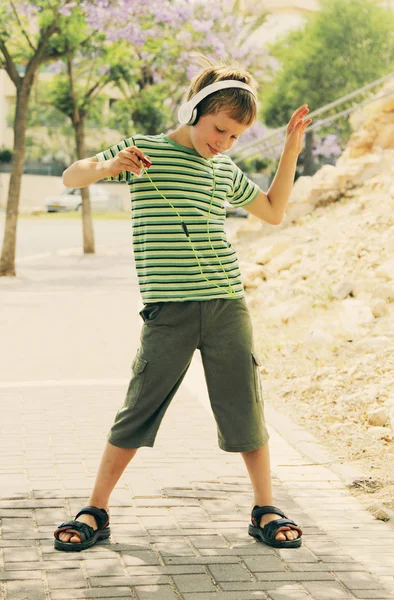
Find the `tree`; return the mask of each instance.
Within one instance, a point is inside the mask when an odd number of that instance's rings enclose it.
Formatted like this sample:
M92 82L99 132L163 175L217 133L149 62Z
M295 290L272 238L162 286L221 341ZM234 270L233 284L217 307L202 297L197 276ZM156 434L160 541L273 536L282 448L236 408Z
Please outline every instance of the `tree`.
M244 38L261 24L262 15L247 15L234 4L233 11L224 10L225 2L221 0L221 5L213 21L212 11L203 3L192 8L186 3L160 3L159 8L152 6L152 12L140 11L133 2L128 2L129 14L133 11L132 19L133 28L125 28L124 6L120 14L122 22L117 22L118 14L116 9L111 12L112 17L108 25L108 14L90 12L85 23L82 14L73 14L63 35L67 48L66 71L56 76L50 87L49 102L69 117L75 132L77 159L85 158L85 120L105 86L110 83L122 91L125 100L119 102L113 122L126 133L129 125L139 127L145 134L155 134L164 129L171 114L168 105L168 84L170 79L179 98L180 83L186 79L185 70L180 68L174 71L174 63L185 64L191 51L233 50L233 30L241 31ZM84 253L94 253L94 237L89 198L89 187L81 189ZM120 27L127 40L118 40ZM96 30L106 27L106 36ZM83 44L77 42L76 38L87 38ZM90 36L90 24L97 28ZM211 30L215 33L209 38L206 33ZM238 27L242 19L243 27Z
M0 67L5 69L16 88L17 95L14 124L14 142L12 166L9 187L5 225L4 239L0 263L0 276L15 276L15 254L18 210L22 175L24 166L28 105L35 77L40 65L46 62L57 60L64 55L64 48L49 44L51 40L65 24L70 11L70 5L82 4L82 1L54 0L50 3L40 0L29 3L18 0L9 0L9 2L0 4Z
M269 47L272 54L280 63L280 67L276 75L267 87L263 102L262 117L269 127L283 126L290 118L295 108L307 102L311 112L375 80L394 69L394 41L392 33L394 29L394 16L392 12L377 5L371 0L321 0L321 10L309 17L302 29L293 32ZM303 152L304 174L313 174L312 142L313 131L306 133L305 149ZM354 100L350 100L331 110L333 114L353 105ZM342 126L342 136L348 136L350 132L347 121ZM367 92L357 97L357 103L372 93Z
M83 98L79 98L74 80L74 61L77 53L92 45L102 35L101 42L123 40L132 44L134 49L139 48L139 80L147 86L154 83L161 84L169 77L168 97L173 98L174 108L180 99L190 73L184 66L189 57L187 53L196 49L215 53L218 59L234 52L234 32L238 32L237 37L240 49L249 34L261 23L265 16L253 14L241 9L239 0L230 5L226 0L218 0L213 7L204 0L191 3L187 0L154 0L147 6L134 0L125 0L120 4L110 0L103 0L99 3L87 0L33 0L29 3L18 0L11 0L9 4L1 5L0 22L8 24L0 29L0 50L3 55L2 63L17 88L14 153L7 208L3 249L0 261L0 275L15 275L15 254L18 207L25 152L26 120L30 94L35 75L40 64L66 57L69 90L63 84L63 93L59 95L64 101L68 98L68 111L76 133L78 157L84 158L84 144L83 121L93 97L105 81L121 81L122 61L111 70L104 70L99 81L93 82ZM84 251L94 251L94 245L88 191L84 190L83 197ZM91 32L82 43L79 27L73 21L80 19L85 13L87 29ZM21 62L27 65L23 77L17 73ZM251 51L246 55L256 56L256 52Z

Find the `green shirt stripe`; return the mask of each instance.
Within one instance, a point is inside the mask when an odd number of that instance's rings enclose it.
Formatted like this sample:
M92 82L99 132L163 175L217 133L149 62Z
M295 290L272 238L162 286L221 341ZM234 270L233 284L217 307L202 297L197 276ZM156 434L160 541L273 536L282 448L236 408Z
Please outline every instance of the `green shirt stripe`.
M217 154L212 159L216 180L215 194L212 201L213 173L210 160L202 157L196 150L179 145L164 135L148 136L139 134L123 140L96 155L99 161L109 160L126 147L135 145L151 158L152 165L148 170L149 176L160 191L174 206L188 228L190 239L185 235L178 216L169 203L159 194L145 174L140 178L127 171L123 171L116 177L108 177L107 180L126 182L129 186L131 205L133 250L142 302L206 300L231 297L227 277L237 298L244 297L244 292L236 252L227 239L224 229L225 215L224 199L240 208L255 199L260 190L258 185L249 180L227 155ZM194 249L199 259L199 265L189 240L193 242Z

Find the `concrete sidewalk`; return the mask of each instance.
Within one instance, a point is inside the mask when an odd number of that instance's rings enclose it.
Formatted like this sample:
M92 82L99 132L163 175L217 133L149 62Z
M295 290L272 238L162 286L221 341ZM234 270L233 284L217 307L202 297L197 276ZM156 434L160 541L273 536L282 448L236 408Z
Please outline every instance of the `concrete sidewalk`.
M241 456L219 450L198 351L188 374L165 417L154 449L141 449L126 470L111 497L111 538L82 553L62 553L53 549L53 530L62 522L69 519L87 502L96 474L106 436L126 392L131 362L139 343L141 305L130 255L113 252L89 257L65 252L19 265L17 279L0 279L0 366L1 370L0 473L0 600L69 600L77 598L159 600L246 600L260 598L275 600L332 600L348 598L394 599L394 531L391 523L378 522L347 490L338 468L335 473L320 463L331 461L323 447L267 404L275 504L304 529L304 543L300 549L277 550L256 542L246 534L253 494ZM300 452L309 444L310 452Z

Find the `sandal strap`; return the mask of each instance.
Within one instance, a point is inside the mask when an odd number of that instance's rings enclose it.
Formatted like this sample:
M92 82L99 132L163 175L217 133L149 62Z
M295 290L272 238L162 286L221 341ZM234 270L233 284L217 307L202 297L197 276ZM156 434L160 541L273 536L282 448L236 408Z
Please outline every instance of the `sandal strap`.
M60 533L64 532L71 533L75 533L79 537L81 542L87 540L91 538L95 535L95 531L92 527L85 523L78 521L72 521L62 523L59 527L54 533L54 538L59 539Z
M279 519L272 521L268 523L263 527L264 533L269 539L275 539L276 535L279 531L285 531L290 529L293 530L297 530L300 537L302 534L302 530L297 526L295 522L286 518L282 518L284 519Z
M109 516L105 509L101 509L94 506L87 506L82 508L75 517L76 520L80 515L84 514L88 514L94 517L96 521L98 529L102 529L106 527L109 523Z
M252 510L251 516L252 518L252 522L256 527L260 526L261 517L266 514L274 513L278 515L283 518L287 518L285 514L281 510L274 506L270 506L268 505L264 506L260 506L256 505Z

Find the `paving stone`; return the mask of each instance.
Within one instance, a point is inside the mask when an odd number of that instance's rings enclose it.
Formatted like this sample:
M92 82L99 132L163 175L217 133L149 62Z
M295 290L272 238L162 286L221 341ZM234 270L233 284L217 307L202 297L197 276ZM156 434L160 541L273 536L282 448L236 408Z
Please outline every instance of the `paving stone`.
M70 560L46 561L31 562L11 563L8 564L8 571L31 571L65 569L76 569L80 568L80 564L74 555L74 561Z
M146 577L142 576L112 577L94 577L90 578L90 582L93 587L97 586L98 587L127 586L150 585L156 585L169 584L169 579L167 576L157 575L150 575Z
M76 600L88 598L93 599L97 599L102 598L106 599L121 598L125 598L130 599L132 593L130 587L108 587L104 588L92 588L72 590L55 590L51 591L51 600Z
M251 572L255 573L258 572L280 572L286 571L286 566L284 562L278 557L273 555L274 556L254 557L243 557L243 561Z
M138 600L179 600L179 597L173 590L169 585L167 586L164 585L160 586L136 586L135 591L137 595Z
M253 591L251 592L230 592L200 593L186 593L182 594L183 600L245 600L266 599L267 597L266 593L262 591Z
M319 562L317 557L308 548L304 547L300 547L298 548L281 548L277 549L280 556L284 561L289 562L311 563L315 562L315 563Z
M219 556L217 557L191 556L189 557L164 557L164 562L167 564L183 565L194 564L203 564L207 565L212 564L240 564L240 558L236 556L232 557Z
M302 581L302 583L308 592L312 595L315 600L334 600L346 598L352 598L351 594L336 582L328 582L323 585L317 582Z
M385 598L386 600L393 599L394 595L390 593L387 589L381 588L377 585L375 589L352 589L351 592L356 598L365 599L376 599Z
M6 600L26 600L27 598L30 600L46 600L45 590L41 576L39 581L30 581L26 580L20 581L8 581L6 585L6 592L5 596Z
M213 548L211 549L230 548L227 542L219 535L203 535L199 536L193 535L188 535L189 539L194 546L199 549L208 549Z
M50 589L63 588L81 588L88 587L87 582L81 570L79 569L73 569L69 571L62 569L63 570L48 571L47 576L48 584Z
M195 556L195 551L189 543L185 539L173 538L171 543L157 542L153 544L155 548L161 555L164 559L167 557L180 557Z
M88 578L95 576L126 576L127 574L126 570L121 564L119 560L115 559L107 559L104 558L100 559L90 560L88 559L84 560L84 564Z
M200 555L209 556L254 556L258 555L263 556L271 555L274 553L268 547L261 544L256 546L253 544L249 544L245 545L241 544L233 544L231 548L199 548Z
M16 548L4 548L3 553L5 563L7 569L7 563L22 562L38 561L39 559L37 548L33 547L24 548L22 547L18 547Z
M300 573L296 572L280 572L276 573L255 573L256 578L260 581L295 581L326 581L333 580L333 576L329 573L325 572L304 572Z
M288 585L290 586L284 586L279 590L272 590L268 591L268 596L270 600L310 600L311 596L306 592L304 588Z
M216 582L231 581L251 581L251 576L241 564L236 565L234 564L230 565L226 564L218 564L214 565L210 565L209 570L213 576Z
M365 589L378 589L377 580L372 574L366 573L364 568L364 572L358 572L352 573L350 572L338 573L337 577L341 581L351 590L356 589L360 590Z
M159 565L160 563L158 558L156 554L151 550L144 551L135 551L131 552L123 551L122 556L123 561L126 566L132 566L155 565Z
M306 571L331 571L337 573L339 573L343 571L348 572L352 571L361 572L365 572L365 566L360 563L355 562L331 563L326 562L312 563L294 563L286 562L287 566L289 567L291 571L299 571L297 572Z
M175 575L173 578L176 586L181 593L188 592L215 592L215 587L212 582L210 577L207 575Z
M41 573L34 570L29 571L23 570L5 570L1 571L1 575L0 579L3 581L24 580L31 580L42 579Z
M130 576L139 576L160 575L194 574L206 574L206 570L203 565L197 564L191 565L169 565L161 566L163 565L155 566L131 567L127 568L127 574Z

